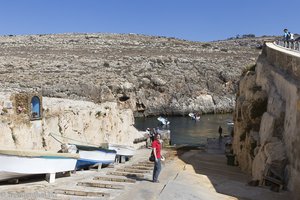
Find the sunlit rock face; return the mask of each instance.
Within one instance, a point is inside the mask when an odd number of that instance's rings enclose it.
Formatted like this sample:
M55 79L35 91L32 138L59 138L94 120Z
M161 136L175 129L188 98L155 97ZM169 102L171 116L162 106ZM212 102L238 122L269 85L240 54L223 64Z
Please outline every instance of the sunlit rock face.
M133 112L129 109L120 109L115 102L109 103L95 104L94 102L52 98L43 98L43 117L39 120L31 121L27 115L14 113L12 109L0 116L1 120L0 125L0 144L2 149L31 149L57 151L60 149L61 143L67 143L94 146L99 146L104 143L119 144L138 147L144 144L133 144L134 139L142 137L141 133L133 126L134 122ZM2 99L1 100L7 101L10 99Z
M136 116L143 116L165 114L181 115L196 111L206 113L219 113L233 111L235 104L235 97L237 85L241 72L246 68L254 64L260 52L256 47L264 38L237 39L205 43L201 42L195 42L164 37L158 37L130 34L126 35L114 34L62 34L58 35L5 36L0 36L0 78L1 90L8 91L31 90L41 92L43 96L63 98L78 100L88 100L97 103L109 102L113 101L133 110Z
M245 171L252 174L253 180L262 180L267 167L272 167L276 166L276 174L284 180L284 185L295 193L299 183L298 178L300 174L300 146L299 148L300 134L299 124L300 116L300 104L299 79L300 56L292 55L287 51L279 48L268 42L263 49L263 52L258 59L255 69L246 73L240 81L239 88L234 116L234 132L233 149L240 167Z

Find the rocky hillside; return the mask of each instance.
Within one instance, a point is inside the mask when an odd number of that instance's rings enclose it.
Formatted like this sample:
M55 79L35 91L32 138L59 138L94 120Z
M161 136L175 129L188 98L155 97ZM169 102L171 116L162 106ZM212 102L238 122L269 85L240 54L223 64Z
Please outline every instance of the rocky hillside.
M126 35L118 34L61 34L56 35L4 36L0 36L0 77L1 91L41 91L43 96L74 99L91 100L97 103L108 101L114 101L125 107L130 107L138 115L149 115L168 114L179 115L194 111L200 111L205 113L218 112L229 112L233 110L235 103L236 86L242 71L246 68L254 64L261 50L256 48L265 38L255 38L220 41L205 43L180 40L174 38L158 37L130 34Z

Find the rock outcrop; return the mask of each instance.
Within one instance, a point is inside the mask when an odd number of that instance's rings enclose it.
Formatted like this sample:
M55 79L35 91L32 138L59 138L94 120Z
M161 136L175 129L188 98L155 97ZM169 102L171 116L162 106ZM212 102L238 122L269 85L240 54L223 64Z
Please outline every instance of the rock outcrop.
M266 43L262 53L258 59L257 64L253 66L252 71L247 72L240 82L234 118L235 125L233 147L238 162L241 168L245 171L252 174L253 179L262 181L264 177L266 170L270 169L275 177L282 182L285 187L296 192L299 183L298 178L300 174L300 150L299 146L300 138L299 124L300 100L300 75L299 71L300 63L300 57L299 53L295 53L276 46L272 43Z
M182 115L194 111L206 113L213 113L232 112L235 105L236 86L242 70L248 66L254 64L261 50L255 48L264 38L250 38L222 41L217 41L208 43L180 40L173 38L147 36L131 34L127 35L113 34L62 34L58 35L0 36L0 82L2 91L39 91L44 96L80 100L92 101L96 103L109 102L120 102L134 111L136 116L143 116L164 114L175 115Z
M133 126L134 120L132 109L119 109L117 103L113 102L107 102L100 105L92 102L43 97L43 115L41 120L31 120L25 113L17 113L13 112L14 106L5 113L0 116L1 120L0 125L0 142L1 148L8 149L41 149L45 150L56 151L60 149L61 143L66 143L79 144L93 146L99 146L105 143L118 144L139 147L143 144L133 144L134 139L144 136ZM1 93L0 103L10 101L9 95Z

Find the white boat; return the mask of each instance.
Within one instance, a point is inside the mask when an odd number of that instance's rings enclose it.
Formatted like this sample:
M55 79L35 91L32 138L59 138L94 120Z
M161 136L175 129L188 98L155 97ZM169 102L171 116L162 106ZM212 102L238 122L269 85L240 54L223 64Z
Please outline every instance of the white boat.
M94 165L98 164L99 165L105 164L107 165L115 162L116 155L116 151L115 150L111 150L99 147L90 146L80 145L70 145L68 146L73 146L72 149L76 149L76 151L79 155L80 158L78 160L76 165L76 169L80 169L88 167Z
M167 119L160 116L160 117L157 118L159 122L160 121L163 125L169 125L170 123L171 122L167 120Z
M190 117L194 120L200 120L200 115L198 115L194 113L190 113L188 114L189 116Z
M234 126L234 122L227 122L227 125L230 126Z
M122 145L113 144L109 144L109 147L108 148L112 150L115 150L117 153L117 155L122 156L131 157L133 156L135 152L135 148L130 146Z
M228 119L229 120L226 120L227 125L230 126L234 126L234 122L232 120Z
M49 152L45 151L29 150L0 150L0 181L31 175L38 174L47 174L46 176L49 182L51 183L55 181L55 173L60 172L73 171L75 168L78 157L79 158L77 154L63 153Z

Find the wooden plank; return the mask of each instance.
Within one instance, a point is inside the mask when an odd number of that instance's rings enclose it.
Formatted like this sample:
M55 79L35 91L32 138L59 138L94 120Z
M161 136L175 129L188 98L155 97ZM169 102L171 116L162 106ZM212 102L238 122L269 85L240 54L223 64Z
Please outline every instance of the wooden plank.
M131 169L127 168L123 169L119 168L121 169L116 169L116 171L128 172L137 173L147 173L151 171L149 170L145 170L135 169Z
M54 191L55 194L72 195L77 196L94 197L110 197L110 194L109 193L97 192L91 192L75 190L59 189L58 189Z
M280 186L284 185L282 184L284 183L280 180L276 179L272 177L264 176L264 179L269 181Z
M143 163L145 164L141 163L139 164L134 164L131 166L144 167L153 167L154 165L154 163L150 164L147 164Z
M148 170L152 171L153 170L153 166L149 167L141 166L124 166L124 168L129 169L135 169L144 170Z
M137 181L133 179L124 178L114 177L104 177L96 176L98 177L94 177L93 180L99 180L108 181L119 182L134 183Z
M124 172L120 172L114 171L116 172L109 172L106 174L111 175L122 176L131 177L135 177L142 178L145 176L142 174L134 173Z
M126 187L123 185L114 184L104 183L88 182L78 182L77 185L80 186L94 187L101 188L116 189L123 189Z
M148 164L151 165L149 164L153 165L153 162L149 161L141 161L137 163L140 164Z

